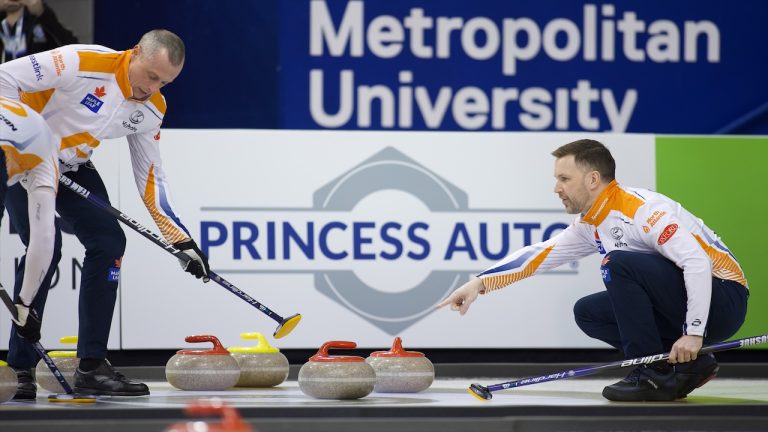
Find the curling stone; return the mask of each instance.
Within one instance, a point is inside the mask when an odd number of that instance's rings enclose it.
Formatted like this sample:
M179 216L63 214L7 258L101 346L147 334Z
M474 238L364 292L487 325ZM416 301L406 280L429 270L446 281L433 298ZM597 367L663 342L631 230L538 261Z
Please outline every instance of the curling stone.
M186 336L185 341L189 343L195 343L212 342L213 348L209 350L180 350L170 358L166 365L166 379L173 386L182 390L223 390L234 386L239 379L240 371L237 362L222 345L217 337L210 335Z
M315 355L309 358L309 361L302 366L299 372L298 381L300 389L304 394L321 399L358 399L370 394L373 390L376 379L375 373L372 367L366 363L362 357L352 356L332 356L328 354L328 350L333 348L340 349L352 349L356 347L356 343L347 341L330 341L323 344Z
M0 403L7 402L13 398L17 389L18 380L16 372L4 361L0 361Z
M270 346L262 333L256 332L252 333L241 333L241 338L248 340L257 340L257 345L252 347L232 347L228 349L240 367L240 378L235 386L242 387L272 387L282 383L287 378L289 371L289 363L286 357L277 348Z
M189 417L220 417L221 423L214 423L197 420L181 423L176 423L168 427L164 432L253 432L254 430L250 425L243 420L238 411L218 398L194 400L187 404L184 411Z
M73 385L75 381L75 371L79 364L76 351L72 350L64 351L49 351L48 354L69 384ZM35 374L37 382L43 389L53 393L66 393L62 387L57 378L53 375L45 361L41 359L36 366L36 370ZM78 336L66 336L59 339L60 343L68 345L76 345L78 341Z
M412 393L419 392L428 388L434 380L434 368L432 363L424 354L419 352L405 351L402 346L401 337L396 337L390 351L375 351L365 360L375 371L377 379L374 390L381 393Z

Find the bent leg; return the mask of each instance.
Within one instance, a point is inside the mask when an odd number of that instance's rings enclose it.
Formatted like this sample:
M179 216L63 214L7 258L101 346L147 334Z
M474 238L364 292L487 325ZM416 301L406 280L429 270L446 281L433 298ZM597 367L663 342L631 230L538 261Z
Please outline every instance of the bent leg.
M622 347L619 330L612 304L608 292L603 291L597 293L591 294L580 299L576 302L573 309L575 321L581 330L590 337L600 340L616 348L621 350Z
M601 268L605 285L613 306L619 330L622 348L627 358L659 353L669 350L674 342L681 336L687 308L687 298L682 271L674 263L659 255L645 254L622 251L613 251L607 255Z

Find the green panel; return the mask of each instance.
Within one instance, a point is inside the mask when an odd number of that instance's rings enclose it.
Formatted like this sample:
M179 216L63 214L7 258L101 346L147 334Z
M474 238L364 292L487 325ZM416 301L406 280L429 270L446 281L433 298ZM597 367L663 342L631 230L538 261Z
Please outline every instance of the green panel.
M768 137L662 137L656 139L657 185L658 191L680 202L690 211L704 220L709 227L715 230L739 261L746 275L750 289L750 295L747 320L735 337L744 337L768 333L768 250L768 177L764 176L768 159Z

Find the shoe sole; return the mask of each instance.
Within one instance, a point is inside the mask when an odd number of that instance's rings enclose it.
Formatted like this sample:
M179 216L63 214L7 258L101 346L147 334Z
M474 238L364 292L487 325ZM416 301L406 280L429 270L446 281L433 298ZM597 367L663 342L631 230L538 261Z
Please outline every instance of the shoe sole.
M19 396L17 395L12 398L12 400L19 401L27 401L36 400L36 394L32 395L25 395Z
M650 393L628 392L627 393L621 392L607 391L604 389L602 393L603 397L611 401L620 402L642 402L646 401L653 402L668 402L676 400L675 395L668 395L657 392Z
M81 387L75 387L74 389L75 393L99 396L146 396L150 394L148 390L145 392L117 392L100 390Z

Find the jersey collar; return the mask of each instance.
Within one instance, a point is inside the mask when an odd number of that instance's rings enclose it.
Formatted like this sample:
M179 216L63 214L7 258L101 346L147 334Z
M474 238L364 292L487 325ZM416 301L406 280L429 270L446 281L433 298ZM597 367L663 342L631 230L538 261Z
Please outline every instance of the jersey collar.
M115 73L116 80L125 99L130 99L133 95L132 87L128 78L128 70L132 54L132 50L125 50L119 57L117 67Z
M581 222L596 226L600 225L614 207L617 192L619 191L619 185L616 180L612 180L608 185L598 196L589 210L581 217Z

